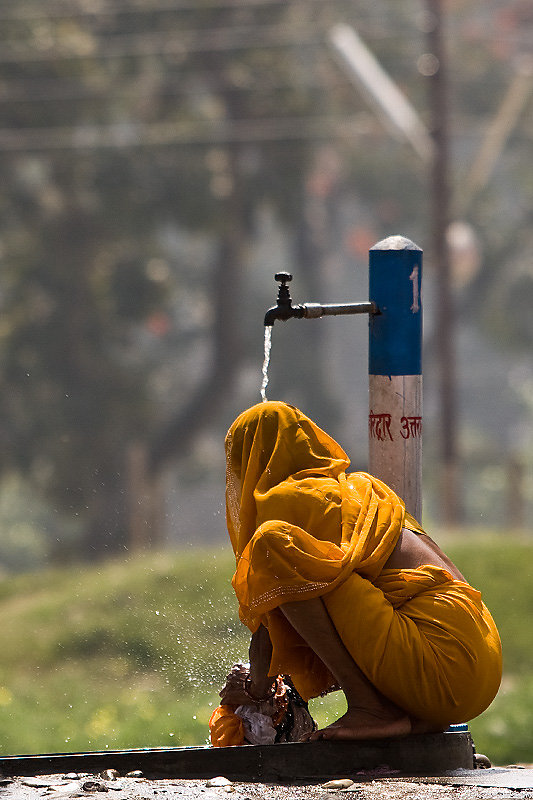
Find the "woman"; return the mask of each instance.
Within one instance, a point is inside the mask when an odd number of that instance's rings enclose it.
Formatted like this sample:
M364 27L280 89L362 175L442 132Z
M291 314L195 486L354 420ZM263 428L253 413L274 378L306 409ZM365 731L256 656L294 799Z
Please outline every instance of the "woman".
M457 568L405 510L403 502L389 487L366 473L346 473L350 462L342 448L298 409L279 402L264 402L239 415L226 437L227 471L227 525L237 564L232 583L238 599L240 619L251 629L250 668L234 668L220 694L224 706L265 702L274 693L274 676L288 674L304 701L339 687L345 694L348 710L339 720L307 737L311 739L368 739L445 730L449 724L464 722L481 713L495 697L501 678L501 645L495 625L478 592L470 586Z

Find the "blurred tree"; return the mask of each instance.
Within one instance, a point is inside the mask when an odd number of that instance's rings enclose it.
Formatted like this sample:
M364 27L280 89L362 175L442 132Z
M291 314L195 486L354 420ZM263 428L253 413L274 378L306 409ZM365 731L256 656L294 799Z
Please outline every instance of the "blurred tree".
M276 116L281 102L286 114L309 111L313 92L294 85L291 76L297 51L289 46L289 56L279 60L277 48L265 49L264 40L275 43L287 24L294 37L298 5L268 4L260 8L206 3L174 9L116 9L111 2L94 14L87 14L82 3L73 3L70 10L28 2L7 17L4 33L8 128L23 137L18 144L4 137L1 235L4 248L4 323L1 343L4 435L3 468L21 470L53 502L86 520L86 533L81 550L87 557L115 551L127 544L126 461L129 444L139 438L148 447L152 471L157 472L172 458L186 454L198 431L213 419L224 395L232 391L246 348L239 305L245 306L243 283L246 246L253 229L254 209L269 198L286 214L295 205L308 142L290 146L275 133L265 145L253 141L265 119ZM203 230L214 244L200 306L206 309L190 338L173 335L172 307L193 295L187 274L193 266L174 262L168 231ZM159 319L161 339L171 339L174 347L200 348L195 381L181 381L174 411L153 387L162 352L152 362L142 329L154 331ZM103 124L110 133L113 149L87 147L87 143L104 141ZM158 147L162 126L171 136L167 146ZM183 145L175 131L192 130ZM142 147L132 147L140 124ZM152 266L159 259L164 280Z
M109 209L90 197L86 180L72 180L76 165L68 157L62 164L54 163L35 187L20 186L20 172L29 165L21 161L5 172L11 191L8 208L17 215L17 224L5 227L4 303L1 360L3 440L2 468L22 470L59 507L86 518L90 529L84 548L87 554L99 552L108 544L111 551L124 544L123 500L124 486L124 447L146 419L147 399L143 374L128 364L128 331L163 301L162 288L145 273L150 247L142 254L142 243L123 240L127 233L108 215ZM53 210L42 209L42 193L54 194ZM98 178L97 164L90 179Z
M84 518L86 533L81 550L86 555L108 553L127 544L127 452L140 440L154 475L188 452L204 428L220 425L225 402L240 405L239 380L251 352L250 319L259 327L264 305L262 289L247 282L258 211L267 204L293 241L293 261L298 263L298 299L337 301L324 295L332 251L352 260L354 241L401 231L424 245L427 206L422 165L373 117L331 58L326 44L329 27L338 21L353 24L423 114L426 107L425 84L433 63L423 46L429 22L422 2L293 0L289 2L213 0L169 4L153 0L131 4L105 0L89 10L84 0L21 0L15 5L0 0L0 88L4 125L0 133L0 234L2 266L0 306L1 466L4 472L18 470L56 505ZM493 90L506 87L509 59L518 51L528 3L466 2L451 5L453 116L460 121L460 135L455 134L458 185L479 140L477 114L492 115ZM328 346L320 325L306 330L315 362L289 347L284 354L287 382L298 383L312 413L336 416L340 394L327 376ZM498 243L514 228L513 214L500 211L508 200L525 204L528 176L512 159L499 167L497 194L488 187L466 218ZM502 266L494 258L461 292L465 299L481 280L489 307L498 293ZM531 136L523 119L509 145L521 164ZM523 336L517 322L515 335L501 315L489 315L497 337L503 324L510 343ZM507 287L523 303L529 278L518 271ZM528 244L517 235L516 264ZM504 16L503 34L494 21L498 9ZM362 219L346 219L355 207Z

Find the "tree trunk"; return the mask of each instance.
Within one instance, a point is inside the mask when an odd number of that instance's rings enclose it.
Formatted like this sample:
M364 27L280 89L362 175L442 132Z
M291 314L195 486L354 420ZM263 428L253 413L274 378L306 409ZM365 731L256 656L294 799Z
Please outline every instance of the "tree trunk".
M185 455L200 432L216 413L222 402L230 394L239 370L243 355L239 304L244 302L242 295L242 277L244 269L244 251L245 241L244 224L245 210L243 206L238 167L238 153L233 151L230 159L233 188L230 196L225 200L224 231L221 236L212 281L212 295L214 307L214 322L211 336L212 352L209 369L196 390L176 416L169 420L152 442L149 453L149 469L155 473L163 468L173 457Z

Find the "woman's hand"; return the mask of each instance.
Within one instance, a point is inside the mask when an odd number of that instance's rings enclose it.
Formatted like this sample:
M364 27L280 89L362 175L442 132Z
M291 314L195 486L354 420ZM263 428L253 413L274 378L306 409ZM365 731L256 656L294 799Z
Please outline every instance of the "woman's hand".
M246 680L249 676L249 668L241 664L237 664L232 669L226 678L226 682L219 694L221 698L222 704L235 705L242 705L251 703L250 697L245 690L245 684Z
M250 679L250 673L249 668L241 664L237 664L232 669L226 678L226 682L219 694L221 698L222 704L235 705L248 705L254 703L258 705L268 699L269 693L267 690L265 697L264 686L261 691L254 691L254 686ZM269 679L270 686L273 686L273 680Z

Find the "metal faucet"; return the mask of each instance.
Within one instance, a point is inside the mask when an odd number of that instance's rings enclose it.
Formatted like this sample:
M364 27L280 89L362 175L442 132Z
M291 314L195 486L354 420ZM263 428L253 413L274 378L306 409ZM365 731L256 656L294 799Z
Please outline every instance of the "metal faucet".
M307 303L293 305L289 289L287 285L292 279L292 275L286 272L275 273L275 280L280 282L278 293L277 304L266 311L264 319L264 326L272 327L277 319L285 321L290 318L317 318L328 315L379 314L379 310L375 302L369 301L358 303L329 304Z

